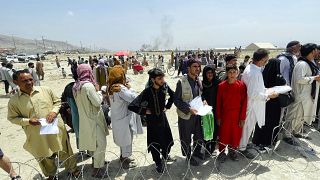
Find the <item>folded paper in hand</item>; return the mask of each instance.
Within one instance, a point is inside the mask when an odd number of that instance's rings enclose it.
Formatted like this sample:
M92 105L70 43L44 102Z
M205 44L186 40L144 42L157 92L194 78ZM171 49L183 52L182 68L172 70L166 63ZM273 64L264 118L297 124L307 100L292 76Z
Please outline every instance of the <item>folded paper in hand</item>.
M52 123L48 123L46 119L45 118L41 118L40 120L39 118L39 121L42 127L40 129L40 135L57 134L59 133L58 123L58 119L56 117Z
M266 92L268 94L272 94L274 92L280 94L284 94L292 90L293 89L289 86L285 85L286 86L275 86L271 88L268 88Z
M204 105L201 97L199 96L198 96L195 98L189 103L191 108L197 110L197 115L204 116L212 111L212 107L208 105Z

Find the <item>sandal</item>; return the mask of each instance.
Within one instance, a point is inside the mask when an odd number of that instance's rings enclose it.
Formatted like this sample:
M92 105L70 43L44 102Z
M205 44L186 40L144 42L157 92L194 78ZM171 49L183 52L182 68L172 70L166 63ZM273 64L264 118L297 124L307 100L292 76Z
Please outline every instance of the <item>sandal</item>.
M99 168L96 172L92 174L93 179L94 178L98 178L101 179L105 177L108 173L107 173L105 168Z
M57 177L55 176L50 176L45 180L57 180Z
M80 170L76 169L74 172L70 173L71 176L75 178L79 178L81 176L82 172Z

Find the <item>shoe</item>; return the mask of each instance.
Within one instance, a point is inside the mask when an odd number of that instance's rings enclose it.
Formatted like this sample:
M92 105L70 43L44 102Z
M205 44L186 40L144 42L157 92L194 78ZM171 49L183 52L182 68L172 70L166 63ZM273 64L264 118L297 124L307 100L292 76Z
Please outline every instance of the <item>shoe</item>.
M199 162L193 157L192 156L189 160L188 157L186 160L188 164L189 162L191 166L199 166Z
M291 145L296 146L299 144L291 138L283 138L283 141Z
M267 152L266 148L265 150L265 145L260 145L257 147L260 154L261 153L262 154Z
M239 157L238 153L234 151L235 152L230 153L230 158L234 161L239 161Z
M301 138L308 140L312 140L312 138L311 137L307 135L303 135L303 137Z
M122 162L126 160L126 161L133 162L135 161L135 159L128 157L123 158L121 155L120 160L120 162Z
M69 175L72 177L76 178L80 178L80 177L82 173L80 170L77 169L73 172L69 172Z
M156 164L156 171L159 173L163 173L164 171L164 167L163 163L158 163L160 164Z
M207 159L211 157L212 155L212 153L206 152L205 153L204 157L205 155L205 159Z
M169 155L168 154L166 161L169 162L174 162L178 159L174 158L173 158Z
M250 159L254 159L255 157L256 156L247 150L243 150L245 151L240 151L246 158Z
M303 138L303 135L299 134L294 134L294 137L299 138Z
M104 178L104 177L107 173L105 168L95 168L95 169L92 175L93 178L97 178L101 179Z
M303 128L302 133L305 133L303 134L307 133L307 130L305 128Z
M200 153L195 153L191 156L199 158L201 160L205 160L205 158L204 154Z
M128 169L132 168L137 167L136 163L135 163L131 160L128 158L123 158L123 159L119 161L121 161L121 165L123 169Z
M224 163L227 159L227 155L223 152L218 155L218 159L220 163Z

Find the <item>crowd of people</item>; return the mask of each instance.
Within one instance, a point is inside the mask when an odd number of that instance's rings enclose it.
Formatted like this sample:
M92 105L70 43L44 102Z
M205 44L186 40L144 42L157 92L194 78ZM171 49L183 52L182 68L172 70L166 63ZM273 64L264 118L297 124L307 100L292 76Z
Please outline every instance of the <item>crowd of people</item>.
M319 46L311 43L301 45L299 41L290 41L286 47L286 51L271 59L269 57L269 51L265 49L259 49L254 52L251 61L248 55L241 64L237 63L238 57L233 54L216 54L212 52L196 53L188 52L184 55L171 56L172 61L183 75L177 82L175 90L171 89L165 80L164 71L157 65L148 72L149 78L143 91L139 94L131 87L126 76L127 70L140 63L133 57L125 58L102 57L90 56L88 62L79 56L78 62L67 58L74 80L66 86L61 98L55 95L51 89L40 86L40 79L43 79L43 64L37 64L36 73L32 62L28 64L29 69L13 72L12 80L6 79L6 75L11 67L2 63L1 76L7 88L9 83L17 92L8 102L8 119L11 123L21 126L24 130L27 138L24 148L36 158L44 175L54 180L57 168L54 162L55 157L59 156L61 160L65 160L65 168L73 176L78 177L80 172L77 168L76 161L64 123L68 124L76 135L77 149L82 152L87 152L92 158L93 170L92 177L102 178L105 174L107 161L105 155L107 144L106 136L112 131L114 143L120 148L119 161L122 168L129 169L137 166L132 156L133 135L143 133L142 127L145 121L147 129L147 149L151 154L156 166L156 171L160 173L164 172L165 162L177 160L169 155L174 142L166 112L173 104L177 107L179 137L181 144L181 154L185 156L186 162L193 166L200 166L202 161L220 151L218 159L222 164L229 157L235 161L239 160L239 152L250 159L256 158L247 148L251 141L260 150L274 146L280 132L284 135L283 141L291 145L297 145L296 138L312 139L304 133L304 124L310 125L315 122L320 108L319 99L319 90L320 72L318 60L320 56ZM191 100L201 96L202 104L212 106L214 132L211 139L205 139L203 120L196 109L190 105ZM39 135L41 126L38 119L45 118L48 123L58 120L59 133L50 135ZM292 91L285 94L280 94L272 90L273 86L291 86ZM220 66L220 57L224 58L225 73L223 77L219 78L216 72ZM158 61L154 60L156 64L163 64L163 57L159 56ZM205 66L201 75L201 66L205 61ZM60 68L60 61L56 58L57 67ZM280 131L282 123L286 130ZM12 177L17 177L15 173L10 172ZM144 58L143 65L149 65ZM42 78L40 72L38 67L42 67ZM58 117L59 112L64 121ZM224 153L228 149L228 154Z

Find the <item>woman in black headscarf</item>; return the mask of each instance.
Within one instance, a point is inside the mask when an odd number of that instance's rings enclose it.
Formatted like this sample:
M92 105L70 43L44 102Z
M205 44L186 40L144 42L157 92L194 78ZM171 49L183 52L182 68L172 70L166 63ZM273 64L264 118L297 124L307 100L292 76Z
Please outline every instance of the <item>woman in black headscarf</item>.
M204 100L206 100L209 106L212 106L212 111L215 116L216 100L218 87L219 83L218 77L216 75L215 70L216 69L209 65L207 66L205 66L203 70L203 82L202 80L203 91L202 96ZM211 154L214 152L216 143L217 136L218 126L216 122L216 119L214 115L214 118L215 119L214 126L214 130L213 139L209 141L205 141L207 151Z
M275 144L278 132L279 132L279 126L281 114L281 109L278 98L273 98L275 99L271 99L266 103L265 124L261 129L258 125L256 125L254 135L252 141L255 144L262 147L270 146ZM286 84L285 80L282 76L280 72L280 60L275 58L274 59L270 59L268 63L265 67L263 71L263 76L265 88L270 88L276 86L281 86Z

